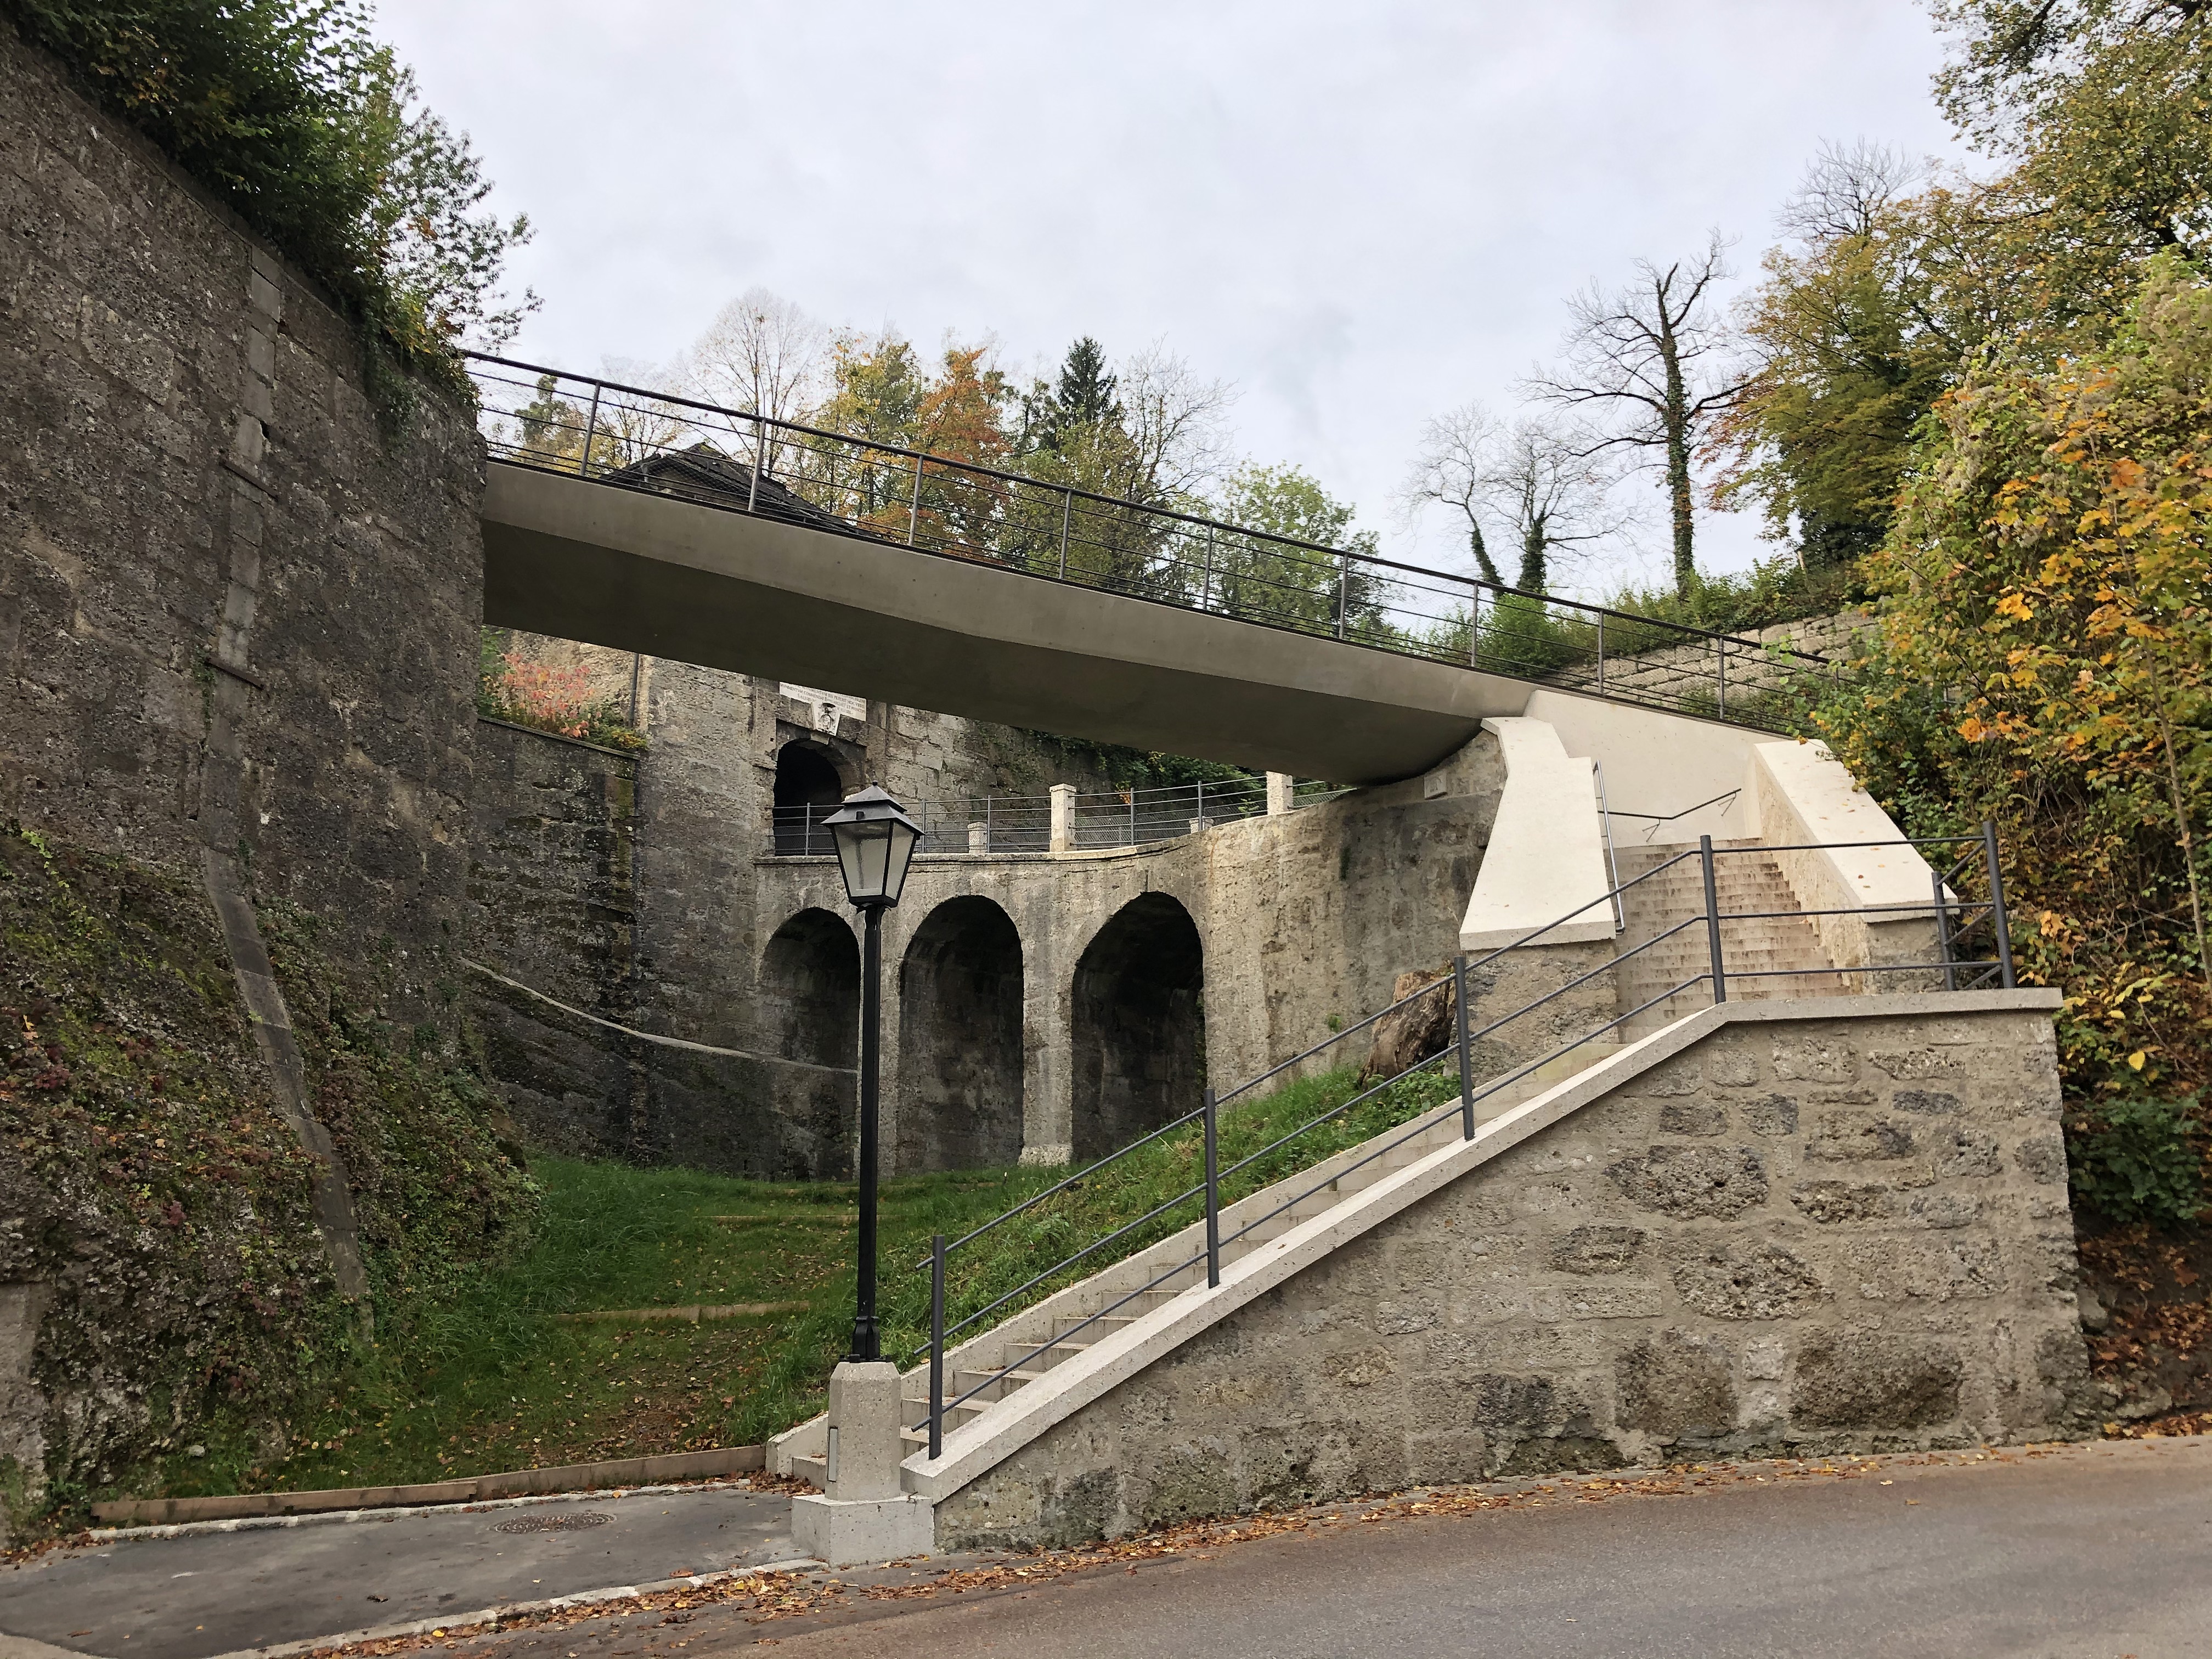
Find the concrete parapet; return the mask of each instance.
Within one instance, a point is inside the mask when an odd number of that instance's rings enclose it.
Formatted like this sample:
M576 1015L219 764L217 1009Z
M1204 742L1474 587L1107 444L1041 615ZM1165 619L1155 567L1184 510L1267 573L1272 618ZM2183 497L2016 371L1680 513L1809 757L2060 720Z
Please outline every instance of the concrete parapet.
M1809 912L1809 920L1832 963L1844 969L1935 962L1938 953L1933 916L1934 872L1913 847L1850 845L1904 839L1903 832L1821 742L1760 743L1753 748L1747 787L1759 836L1771 847L1819 848L1773 854L1791 889ZM1923 988L1911 974L1882 973L1865 976L1875 991Z
M1074 848L1074 825L1076 791L1073 786L1055 784L1050 789L1048 850L1053 853L1066 853Z
M1490 842L1460 927L1459 944L1464 951L1491 950L1512 944L1536 929L1557 922L1542 937L1547 945L1610 939L1616 930L1614 914L1606 896L1612 888L1590 760L1569 756L1551 724L1533 719L1492 719L1485 726L1499 739L1507 775Z

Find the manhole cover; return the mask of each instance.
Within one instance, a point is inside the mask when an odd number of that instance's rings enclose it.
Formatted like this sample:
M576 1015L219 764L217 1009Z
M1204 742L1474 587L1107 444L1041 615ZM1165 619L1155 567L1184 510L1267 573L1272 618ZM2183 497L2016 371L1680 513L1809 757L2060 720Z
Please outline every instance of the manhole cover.
M580 1529L605 1524L611 1517L602 1511L524 1516L495 1524L493 1530L507 1534L540 1533Z

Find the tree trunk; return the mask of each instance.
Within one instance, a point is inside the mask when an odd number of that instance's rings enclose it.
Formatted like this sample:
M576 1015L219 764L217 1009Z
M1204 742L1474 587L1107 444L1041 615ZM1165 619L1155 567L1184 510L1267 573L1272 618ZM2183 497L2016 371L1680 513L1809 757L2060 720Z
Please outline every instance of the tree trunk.
M1692 497L1690 468L1691 434L1687 400L1673 316L1668 313L1663 291L1659 296L1660 348L1665 375L1664 428L1666 485L1669 495L1675 582L1678 597L1687 602L1698 584L1693 547Z

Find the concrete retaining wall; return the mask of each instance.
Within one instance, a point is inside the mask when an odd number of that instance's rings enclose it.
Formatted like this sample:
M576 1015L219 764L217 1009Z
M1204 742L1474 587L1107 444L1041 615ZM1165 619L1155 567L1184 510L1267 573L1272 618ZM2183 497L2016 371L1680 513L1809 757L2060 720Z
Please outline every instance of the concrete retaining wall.
M2086 1376L2049 1005L2053 994L1869 998L1863 1016L1838 1017L1835 1002L1741 1005L1702 1016L1711 1027L1686 1048L1376 1225L1103 1395L939 1504L939 1546L1069 1543L1188 1517L1435 1481L1712 1456L1906 1449L2056 1437L2079 1431Z

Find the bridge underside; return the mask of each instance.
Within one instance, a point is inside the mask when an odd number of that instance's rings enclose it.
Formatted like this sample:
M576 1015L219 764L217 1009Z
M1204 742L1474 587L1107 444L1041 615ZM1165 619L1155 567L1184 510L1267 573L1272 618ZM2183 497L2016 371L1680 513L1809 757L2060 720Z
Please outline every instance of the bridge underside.
M1345 783L1384 782L1426 770L1467 743L1485 717L1520 714L1534 689L1527 683L1022 574L1007 569L494 462L483 507L486 623L991 721Z

